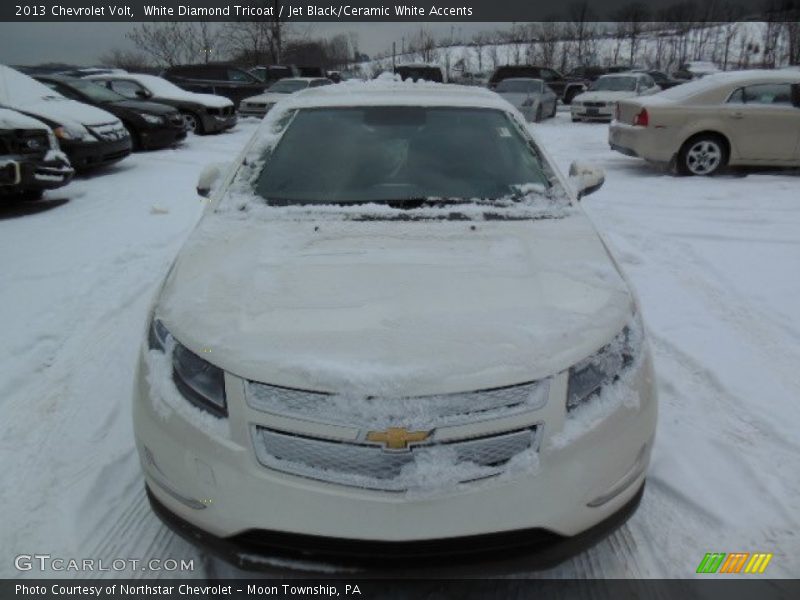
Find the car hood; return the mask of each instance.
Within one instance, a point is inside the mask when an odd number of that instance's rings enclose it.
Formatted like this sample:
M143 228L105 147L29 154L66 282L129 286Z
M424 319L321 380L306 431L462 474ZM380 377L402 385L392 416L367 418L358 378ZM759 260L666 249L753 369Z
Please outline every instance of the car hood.
M292 94L276 93L266 93L254 96L244 99L244 102L274 103L276 103L283 99L288 97Z
M615 92L611 91L591 91L580 94L573 99L579 102L593 101L592 102L600 101L611 102L626 99L639 97L635 91L619 91Z
M497 92L500 96L515 106L519 107L526 99L530 98L534 101L541 101L541 94L537 93L527 93Z
M106 111L96 107L58 96L60 97L49 97L26 103L16 108L28 114L66 126L95 125L106 124L118 121L117 117Z
M287 387L342 393L420 395L492 388L535 380L557 373L596 351L622 329L634 309L632 295L586 216L577 208L569 217L528 221L465 222L461 221L293 221L251 222L213 214L202 221L179 255L157 301L155 313L180 342L213 363L241 377Z
M209 94L197 93L186 91L176 91L168 93L156 93L154 99L157 103L159 99L169 100L179 102L193 102L209 108L223 108L233 106L233 102L226 97Z
M45 124L38 120L10 109L0 108L0 129L4 130L13 129L41 129L47 131L51 130Z

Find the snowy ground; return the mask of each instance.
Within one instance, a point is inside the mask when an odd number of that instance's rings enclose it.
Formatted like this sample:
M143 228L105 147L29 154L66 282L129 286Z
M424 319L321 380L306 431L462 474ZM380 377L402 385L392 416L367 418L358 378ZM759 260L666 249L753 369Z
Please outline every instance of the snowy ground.
M533 577L689 577L706 551L774 552L768 574L787 577L800 573L800 402L800 313L797 302L800 291L800 173L764 172L704 179L672 177L607 149L605 125L572 123L563 111L555 119L534 127L563 170L574 158L596 162L608 170L605 188L584 201L587 211L607 237L639 293L656 360L661 406L658 434L646 492L641 507L627 525L594 548L559 567ZM195 573L234 574L170 533L148 510L133 444L129 407L134 361L151 295L200 213L202 201L193 194L197 174L204 164L231 159L254 129L254 121L245 121L227 135L189 138L183 148L135 155L97 175L51 193L44 203L0 209L0 251L6 258L0 273L0 326L5 342L0 349L0 463L4 474L0 495L5 517L0 521L0 577L17 577L12 558L18 554L46 553L58 557L195 559Z

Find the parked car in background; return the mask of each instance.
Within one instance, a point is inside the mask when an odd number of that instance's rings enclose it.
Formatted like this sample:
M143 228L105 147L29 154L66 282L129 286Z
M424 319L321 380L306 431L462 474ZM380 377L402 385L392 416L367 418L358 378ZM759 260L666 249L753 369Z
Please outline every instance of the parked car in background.
M41 198L45 190L58 188L68 184L74 173L66 155L60 151L57 140L51 130L45 123L10 109L0 108L0 200L36 200Z
M326 78L327 76L325 71L322 67L312 66L298 66L297 68L299 72L299 77L318 78Z
M720 70L714 63L706 61L690 61L680 65L678 69L673 74L674 78L682 80L690 80L703 77L707 75L720 72Z
M609 143L611 148L627 155L643 158L650 162L674 165L679 173L689 175L712 175L729 165L750 165L793 166L800 165L800 72L787 70L754 70L714 74L670 89L652 97L619 101L617 120L609 129Z
M428 81L440 83L446 83L447 79L444 70L439 65L431 64L406 64L404 65L397 65L394 70L394 73L399 74L403 81L409 79L413 81Z
M643 73L621 73L601 76L590 85L587 91L575 97L570 106L572 121L611 121L615 115L616 103L621 99L639 96L647 96L660 92L661 90L650 75Z
M169 67L162 72L160 76L185 90L198 93L219 95L230 99L237 107L243 98L263 92L265 88L264 83L254 75L240 68L234 66L217 64L196 64Z
M546 117L554 118L557 108L557 94L539 79L525 78L508 78L499 82L494 91L517 108L525 117L527 121L539 122Z
M142 74L126 74L122 75L94 75L86 78L99 83L129 99L148 100L172 106L181 112L184 118L187 128L198 134L220 133L236 125L237 119L234 104L227 98L215 95L189 92L158 76Z
M650 75L659 87L661 89L668 89L686 82L684 80L671 78L663 72L658 70L638 70L635 72L641 72Z
M182 114L175 108L169 105L146 101L129 99L95 81L57 75L39 75L34 78L68 98L104 109L119 118L130 134L134 149L156 149L172 145L186 137L186 125Z
M59 141L60 147L69 158L72 167L78 170L85 170L117 162L131 153L132 143L130 136L120 120L109 112L68 98L30 77L4 66L0 66L0 104L38 119L50 127Z
M290 94L309 88L315 88L333 84L333 81L327 78L286 78L276 82L269 87L264 94L259 95L244 99L240 106L239 115L246 116L263 117L276 103Z
M551 68L531 65L507 65L496 68L489 80L488 87L493 90L502 80L510 78L531 78L543 80L558 96L564 104L570 104L573 97L582 92L587 86L587 81L581 78L566 77L556 70Z
M636 296L577 200L603 184L602 170L575 162L565 177L515 109L486 89L380 80L361 84L329 86L288 97L273 109L233 165L204 169L197 188L209 198L208 210L178 255L148 314L148 332L140 347L132 404L135 441L151 506L166 524L193 543L214 549L239 567L255 568L278 555L329 562L449 561L502 556L506 546L565 559L619 527L636 508L643 492L658 417L655 377Z
M268 86L281 79L299 77L301 72L294 65L272 65L270 66L257 66L252 68L247 71L253 75Z

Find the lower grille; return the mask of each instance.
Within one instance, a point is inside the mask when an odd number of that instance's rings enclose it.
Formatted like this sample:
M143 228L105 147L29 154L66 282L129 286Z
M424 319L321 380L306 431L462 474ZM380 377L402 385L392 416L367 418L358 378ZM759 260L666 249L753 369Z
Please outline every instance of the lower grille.
M606 106L606 102L585 102L582 104L586 107L602 108Z
M394 492L431 489L492 477L504 473L514 457L524 457L535 463L538 449L538 426L482 437L415 446L405 451L392 451L375 444L343 442L291 434L259 426L252 426L252 435L257 458L262 465L274 470L307 478L359 488Z

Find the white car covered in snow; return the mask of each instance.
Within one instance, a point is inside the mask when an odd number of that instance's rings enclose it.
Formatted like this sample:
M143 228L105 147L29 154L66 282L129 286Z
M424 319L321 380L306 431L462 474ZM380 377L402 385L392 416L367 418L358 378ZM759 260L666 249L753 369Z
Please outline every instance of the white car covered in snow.
M324 87L295 94L275 106L232 166L206 168L197 189L210 198L205 215L177 257L153 304L137 371L133 404L135 434L151 506L177 532L244 567L258 567L260 554L314 555L326 560L380 561L388 557L426 561L436 555L492 554L501 546L526 547L557 560L620 524L639 505L653 441L657 411L651 360L635 296L577 200L602 185L602 171L576 162L564 177L512 106L489 90L436 84L375 81Z
M661 89L649 74L637 72L604 75L598 78L591 84L587 91L575 97L570 106L572 121L610 121L614 118L617 102L621 100L641 96L647 96L659 93Z
M246 98L240 103L239 112L241 116L253 116L261 118L278 102L289 95L306 89L324 86L333 84L333 81L327 78L314 77L282 78L274 83L262 94Z

